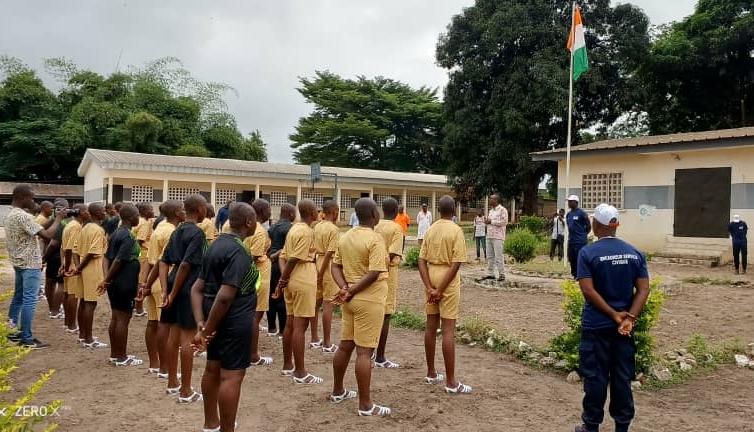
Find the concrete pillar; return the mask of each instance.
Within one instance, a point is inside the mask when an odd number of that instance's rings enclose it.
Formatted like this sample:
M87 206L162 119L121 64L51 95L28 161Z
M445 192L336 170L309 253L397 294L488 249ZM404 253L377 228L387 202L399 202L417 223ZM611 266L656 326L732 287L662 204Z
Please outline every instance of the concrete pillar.
M107 195L106 199L106 203L113 203L113 186L114 178L111 176L109 176L108 179Z
M462 210L461 204L462 203L458 202L456 204L456 215L459 223L461 222Z
M437 212L436 207L436 191L432 191L431 199L431 203L430 204L429 209L433 214L433 220L437 220L435 219L439 217L435 214Z
M260 184L256 184L255 187L255 199L259 199L261 198L260 193Z
M489 196L485 196L484 199L484 210L485 218L489 213Z
M297 193L296 191L297 200L296 198L297 203L301 201L302 197L302 190L300 182L297 187Z
M408 211L407 210L407 189L405 188L404 187L403 191L401 204L404 206L404 210Z
M346 209L341 208L341 190L339 187L336 191L335 196L334 198L339 208L339 221L341 212L345 210Z
M163 181L163 201L167 201L169 199L168 196L168 191L169 187L168 180L166 177Z
M373 199L374 199L374 188L372 187L370 187L369 193L369 197Z
M510 206L509 223L515 223L517 218L516 217L516 203L515 199L511 199L510 202Z
M211 184L210 193L210 203L217 212L218 209L216 191L216 182L212 180Z

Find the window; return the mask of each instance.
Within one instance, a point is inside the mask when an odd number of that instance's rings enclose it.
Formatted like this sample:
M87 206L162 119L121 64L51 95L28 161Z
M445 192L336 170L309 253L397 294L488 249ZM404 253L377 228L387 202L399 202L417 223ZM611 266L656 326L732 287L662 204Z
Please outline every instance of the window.
M275 191L271 191L270 194L270 205L273 206L279 207L288 202L287 200L287 196L286 192Z
M603 173L601 174L587 174L582 176L582 194L580 206L586 209L593 209L598 205L602 203L607 203L614 206L619 209L623 209L623 194L622 173Z
M216 194L215 201L218 206L223 206L230 200L236 200L237 196L236 190L228 189L217 189Z
M137 185L133 185L131 193L131 202L136 203L152 203L154 194L153 193L153 186Z
M322 207L323 203L323 194L319 192L303 191L302 192L302 199L306 199L311 200L314 202L317 207Z
M407 207L410 208L419 208L421 207L423 203L425 203L429 204L429 197L416 195L408 195L407 198Z
M168 187L168 200L177 200L181 201L185 200L188 196L192 195L196 195L200 193L200 191L198 188L178 187Z
M402 200L402 195L377 194L373 194L373 200L377 203L378 207L382 205L385 199L390 198L394 198L400 205Z
M476 206L472 208L474 208L483 210L485 207L485 199L480 199L473 203Z
M352 208L351 197L351 195L346 194L342 194L340 200L340 208L343 209Z

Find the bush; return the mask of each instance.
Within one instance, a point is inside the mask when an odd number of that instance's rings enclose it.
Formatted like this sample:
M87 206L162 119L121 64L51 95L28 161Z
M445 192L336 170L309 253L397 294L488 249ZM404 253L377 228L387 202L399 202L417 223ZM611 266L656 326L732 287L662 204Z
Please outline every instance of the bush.
M566 362L566 368L570 370L578 369L579 353L578 349L580 343L582 330L581 323L581 317L585 300L577 282L572 280L566 280L561 285L565 295L566 299L563 305L564 322L570 330L550 340L550 350L558 353ZM634 338L637 350L636 357L636 373L647 373L655 360L653 352L654 338L650 335L650 331L657 322L665 299L665 294L659 289L660 279L653 279L650 284L650 293L643 312L637 319L634 329Z
M514 231L505 239L505 253L513 257L517 262L522 263L528 262L534 258L538 247L539 239L530 230L523 228Z
M403 264L404 266L412 268L418 268L418 264L420 249L419 247L411 247L406 251Z
M4 321L0 319L0 412L5 413L0 416L0 431L27 432L38 430L35 426L44 421L44 417L38 414L29 416L15 416L18 409L28 405L35 395L50 378L55 371L52 370L42 375L21 397L14 401L6 402L8 398L2 396L11 390L10 374L17 369L18 362L31 351L30 350L22 348L10 342L7 338L10 332ZM62 405L62 400L57 400L43 408L39 403L41 412L52 413ZM49 432L57 428L56 423L45 426L44 430Z
M532 233L538 236L541 236L545 234L545 230L548 222L545 218L538 216L527 216L525 215L520 217L519 222L520 228L528 229Z

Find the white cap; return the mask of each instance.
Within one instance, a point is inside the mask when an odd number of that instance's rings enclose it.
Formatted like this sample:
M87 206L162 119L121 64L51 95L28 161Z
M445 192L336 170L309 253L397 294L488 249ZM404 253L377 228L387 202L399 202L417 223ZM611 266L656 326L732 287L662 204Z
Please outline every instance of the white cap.
M607 226L617 226L619 218L619 213L617 209L613 206L603 203L596 207L594 213L594 219L598 221L601 224ZM615 222L611 221L615 218Z
M736 214L734 214L733 217L733 222L740 222L740 215Z
M567 201L574 201L579 202L579 197L576 195L570 195Z

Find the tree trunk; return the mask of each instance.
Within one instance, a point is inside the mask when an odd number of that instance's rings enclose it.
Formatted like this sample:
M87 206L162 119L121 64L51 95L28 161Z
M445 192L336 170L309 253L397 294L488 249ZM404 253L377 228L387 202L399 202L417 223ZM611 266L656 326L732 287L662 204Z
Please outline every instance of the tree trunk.
M535 175L526 175L524 179L524 184L522 185L523 199L522 207L521 207L523 215L536 215L538 212L539 196L538 192L539 186L539 177Z

